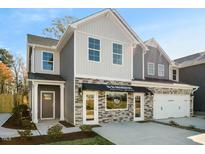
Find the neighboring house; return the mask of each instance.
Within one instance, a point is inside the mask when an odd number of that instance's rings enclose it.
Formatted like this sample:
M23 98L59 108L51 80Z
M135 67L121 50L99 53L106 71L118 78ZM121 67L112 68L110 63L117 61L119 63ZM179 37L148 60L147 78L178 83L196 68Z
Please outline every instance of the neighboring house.
M175 66L166 54L154 39L144 42L136 34L116 11L111 9L106 9L102 11L77 21L69 25L61 40L56 40L32 35L28 35L28 41L27 60L30 89L30 96L33 122L37 122L48 119L56 119L65 120L77 126L84 124L93 124L113 122L132 121L188 116L192 115L193 92L199 87L177 82L172 80L172 70Z
M196 113L200 113L204 114L205 112L205 95L204 97L205 89L205 81L204 83L205 77L205 52L200 52L202 53L199 53L191 55L174 60L176 64L179 68L179 81L185 82L191 84L193 84L199 86L199 88L196 92L195 94L194 105L194 110Z

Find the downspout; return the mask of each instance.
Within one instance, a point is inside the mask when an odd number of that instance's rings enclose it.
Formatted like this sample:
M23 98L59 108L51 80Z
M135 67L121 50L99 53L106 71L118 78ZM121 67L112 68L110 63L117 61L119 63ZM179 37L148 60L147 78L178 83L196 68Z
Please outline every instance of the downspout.
M199 88L198 86L197 88L193 88L192 92L191 93L191 105L192 111L190 115L190 117L194 115L194 92L198 90Z
M144 57L147 52L147 50L145 49L143 49L142 63L142 79L144 80L145 79L144 70L145 70L144 67Z

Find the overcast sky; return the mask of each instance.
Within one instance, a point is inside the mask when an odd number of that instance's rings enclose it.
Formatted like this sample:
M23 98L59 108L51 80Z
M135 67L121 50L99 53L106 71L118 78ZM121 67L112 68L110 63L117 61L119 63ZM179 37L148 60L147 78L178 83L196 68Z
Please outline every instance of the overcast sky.
M116 9L121 15L135 31L139 35L143 41L145 41L150 38L154 37L170 57L172 59L178 58L184 56L195 53L205 51L205 9ZM73 16L78 18L82 18L86 16L101 10L102 9L0 9L0 18L1 22L0 27L0 48L6 48L15 54L21 54L25 57L26 49L26 34L28 33L38 35L42 35L43 28L50 26L51 20L57 17L69 16Z

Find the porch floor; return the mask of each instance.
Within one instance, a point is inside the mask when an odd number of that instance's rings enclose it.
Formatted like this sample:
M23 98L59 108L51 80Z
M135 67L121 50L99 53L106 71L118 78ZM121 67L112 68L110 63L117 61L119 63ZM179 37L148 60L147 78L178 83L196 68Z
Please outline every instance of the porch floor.
M12 129L1 127L3 124L3 123L7 121L11 115L12 114L6 113L0 113L0 138L4 138L5 139L7 138L18 137L19 135L17 131L19 130L16 129ZM48 128L49 128L55 125L55 124L59 124L62 125L59 122L59 120L49 120L47 121L40 121L40 122L36 124L38 130L32 130L32 132L33 136L44 135L48 134L47 133ZM64 125L62 130L64 134L65 133L69 133L78 132L82 130L78 127L74 127L66 128Z

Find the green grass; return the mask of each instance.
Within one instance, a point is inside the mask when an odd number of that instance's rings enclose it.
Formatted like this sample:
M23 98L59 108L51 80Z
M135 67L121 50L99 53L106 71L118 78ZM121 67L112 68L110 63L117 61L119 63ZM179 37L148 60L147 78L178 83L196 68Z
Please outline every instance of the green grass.
M79 139L71 141L63 141L51 143L48 144L55 145L113 145L113 143L102 137L97 135L98 136L92 137L94 138Z

